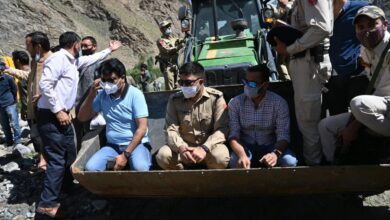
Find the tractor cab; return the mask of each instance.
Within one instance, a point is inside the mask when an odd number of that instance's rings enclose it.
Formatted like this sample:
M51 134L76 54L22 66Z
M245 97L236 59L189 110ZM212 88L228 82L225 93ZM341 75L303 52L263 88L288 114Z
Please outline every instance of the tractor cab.
M269 1L245 0L200 0L198 1L192 1L191 10L184 6L179 10L179 18L181 22L182 31L186 33L186 45L184 53L184 62L197 61L205 67L206 73L206 82L207 86L222 85L240 84L246 70L250 66L266 62L272 73L272 80L277 80L277 73L275 65L275 60L270 46L266 41L267 27L265 15L272 16L272 13L265 13L273 10L267 6Z

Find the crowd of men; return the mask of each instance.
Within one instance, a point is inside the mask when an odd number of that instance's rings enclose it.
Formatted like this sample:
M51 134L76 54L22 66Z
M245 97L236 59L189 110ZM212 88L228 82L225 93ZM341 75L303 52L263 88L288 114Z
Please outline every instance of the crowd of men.
M37 208L37 212L54 217L57 213L60 205L59 196L62 186L69 186L73 184L69 168L76 158L77 145L92 123L104 119L106 142L87 162L85 167L86 171L103 171L108 169L108 164L113 161L113 170L129 169L139 171L149 171L153 165L148 133L148 107L143 93L127 81L125 65L117 58L107 59L108 55L120 48L122 43L111 40L107 49L97 52L97 42L92 36L81 38L73 31L61 34L56 52L51 52L48 36L40 31L26 35L26 49L30 55L22 51L15 51L12 56L17 69L3 67L0 82L0 119L8 144L20 143L20 132L17 128L16 87L11 76L27 81L25 115L31 129L31 137L34 145L42 154L39 165L45 172L44 186ZM363 2L353 2L345 0L296 0L289 10L291 26L304 32L302 36L289 46L276 36L276 53L290 58L288 69L293 84L296 117L299 129L303 137L303 163L309 165L319 165L325 162L332 164L337 147L347 145L356 139L359 130L367 128L378 135L390 137L390 34L384 12L376 6L369 6ZM244 93L236 96L226 103L222 92L205 86L205 69L197 62L184 63L179 69L175 61L181 42L171 36L170 22L160 22L160 29L163 35L157 42L160 50L160 63L167 89L181 88L170 96L167 107L164 133L166 142L155 155L157 163L161 169L177 170L198 167L213 169L288 166L297 166L298 160L291 148L289 107L284 99L275 93L268 90L270 74L267 64L261 64L248 68L244 81ZM141 66L143 90L147 90L149 74L146 65ZM331 116L321 120L322 105L328 108ZM363 87L368 87L365 94Z

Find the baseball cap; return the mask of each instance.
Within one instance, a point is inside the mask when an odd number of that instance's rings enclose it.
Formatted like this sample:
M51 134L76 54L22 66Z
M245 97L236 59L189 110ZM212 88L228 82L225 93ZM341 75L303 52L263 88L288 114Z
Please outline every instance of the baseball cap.
M158 24L159 26L159 28L163 28L169 25L171 25L171 22L169 22L165 20L163 21Z
M380 8L376 6L371 5L369 6L365 6L358 10L357 14L356 15L353 22L354 24L356 23L356 19L360 16L362 16L364 15L373 19L384 18L386 17L384 11Z

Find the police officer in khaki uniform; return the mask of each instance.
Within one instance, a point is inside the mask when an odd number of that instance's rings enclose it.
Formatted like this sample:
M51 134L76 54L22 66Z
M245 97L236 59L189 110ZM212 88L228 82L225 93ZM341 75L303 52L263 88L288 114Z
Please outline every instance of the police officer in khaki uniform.
M184 46L182 40L179 39L172 36L172 32L171 23L167 21L163 21L159 23L159 27L162 34L161 38L157 41L157 45L159 50L159 56L157 56L158 60L160 64L160 69L163 74L165 82L165 90L172 90L176 88L177 79L178 71L178 51Z
M210 169L222 169L227 167L230 158L228 149L224 144L226 138L228 127L227 114L226 110L227 106L223 96L222 92L204 86L204 68L199 64L195 62L191 62L183 65L180 69L180 77L179 84L181 87L181 91L172 95L168 101L165 130L167 145L160 148L156 156L157 163L161 168L173 170L182 169L193 166L198 164L205 165Z
M325 83L330 76L331 70L331 65L327 51L329 47L329 38L332 34L333 22L333 0L296 0L292 6L291 25L304 33L302 37L298 39L292 44L287 46L279 40L275 39L277 43L276 50L281 54L290 55L289 71L292 79L294 90L294 98L297 122L300 130L303 136L303 154L307 165L316 165L320 164L322 155L321 152L320 138L317 126L320 120L321 110L321 94Z

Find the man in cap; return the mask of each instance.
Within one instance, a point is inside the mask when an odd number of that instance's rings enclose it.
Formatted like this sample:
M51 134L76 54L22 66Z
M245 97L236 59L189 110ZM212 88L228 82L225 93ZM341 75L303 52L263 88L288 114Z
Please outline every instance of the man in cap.
M333 22L332 4L334 0L296 0L292 6L291 25L295 28L303 32L302 37L298 38L294 43L288 46L277 38L275 39L277 43L276 50L279 54L290 55L289 69L294 89L294 98L297 122L300 130L303 136L303 154L306 164L311 165L319 165L322 159L320 139L318 129L321 113L321 97L323 86L330 75L331 65L327 51L329 47L329 38L332 32Z
M156 160L159 166L164 169L175 170L182 169L195 166L199 164L207 166L210 169L222 169L227 167L229 160L229 152L227 148L224 144L228 128L226 105L222 92L204 86L204 81L205 72L203 67L199 63L191 62L183 65L180 69L180 80L178 81L182 91L171 95L168 102L166 116L166 123L165 128L167 145L160 148L156 156Z
M161 38L157 41L157 45L159 50L158 60L160 64L160 69L163 73L165 84L165 90L172 90L176 88L177 79L178 71L178 52L183 46L182 40L172 36L172 26L170 22L164 20L159 23L159 27L162 34Z
M390 113L389 109L390 103L390 72L389 67L390 55L390 51L387 49L383 64L380 68L379 74L374 85L375 90L372 95L364 95L355 97L350 103L351 113L344 113L323 119L319 125L319 129L325 157L329 162L333 162L337 139L341 138L344 145L348 145L357 138L360 129L367 127L371 130L383 136L390 136ZM370 79L376 68L380 58L390 40L390 34L387 30L388 25L383 10L375 6L365 6L358 11L354 20L356 36L362 44L361 55L365 65L365 70L368 74Z

